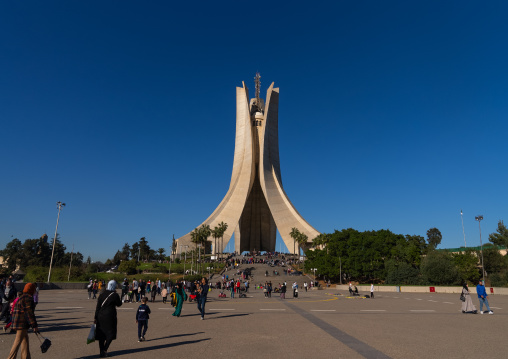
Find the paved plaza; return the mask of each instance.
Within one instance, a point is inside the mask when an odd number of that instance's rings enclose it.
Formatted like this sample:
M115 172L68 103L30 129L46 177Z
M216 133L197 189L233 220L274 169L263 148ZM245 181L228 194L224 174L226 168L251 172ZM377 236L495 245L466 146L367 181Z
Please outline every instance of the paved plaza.
M183 358L194 357L230 357L257 358L261 355L270 358L290 357L295 358L433 358L507 357L508 344L506 339L508 296L489 296L495 315L461 314L459 294L414 294L377 292L375 299L348 298L346 292L331 290L300 291L299 298L293 299L290 290L284 302L275 294L266 299L261 290L250 290L248 298L218 299L219 290L212 290L206 308L208 315L201 321L195 303L185 303L181 318L171 316L173 309L170 304L163 304L159 295L156 303L149 303L152 313L145 342L138 343L135 315L138 304L126 303L118 309L118 339L113 342L109 350L110 357L127 358L152 357L156 358L169 357ZM88 300L86 290L42 290L36 313L41 332L52 340L53 345L45 355L41 353L34 335L30 334L32 358L98 358L98 343L86 344L86 338L93 320L96 300ZM7 357L15 335L0 333L0 357ZM473 300L478 308L477 298Z

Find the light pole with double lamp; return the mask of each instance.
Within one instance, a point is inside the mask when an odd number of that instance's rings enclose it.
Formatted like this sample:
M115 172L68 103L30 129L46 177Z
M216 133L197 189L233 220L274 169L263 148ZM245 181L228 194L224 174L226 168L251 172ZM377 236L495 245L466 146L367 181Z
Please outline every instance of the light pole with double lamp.
M483 215L479 215L474 218L479 222L480 241L481 247L481 258L482 270L483 282L485 286L485 274L484 263L483 252L483 248L481 234L481 220L483 220Z

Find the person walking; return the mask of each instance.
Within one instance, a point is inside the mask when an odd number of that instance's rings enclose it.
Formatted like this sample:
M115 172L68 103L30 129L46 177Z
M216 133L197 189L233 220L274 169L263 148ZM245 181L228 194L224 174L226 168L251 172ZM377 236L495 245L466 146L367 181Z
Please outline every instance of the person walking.
M371 285L370 291L371 293L370 298L373 299L374 297L374 286L372 282Z
M477 310L472 301L469 290L467 282L463 283L462 295L464 299L462 303L462 313L470 313L477 314Z
M91 277L89 280L89 283L87 287L88 297L88 299L92 299L91 298L93 287L93 281Z
M172 316L180 317L183 304L184 301L187 300L187 296L183 288L182 282L178 282L175 286L175 290L176 302L175 310Z
M129 290L129 283L127 279L128 278L124 278L121 289L122 289L121 296L122 303L125 303L123 302L128 301L128 297L127 294Z
M10 278L6 280L5 286L0 286L0 293L2 308L0 316L0 320L4 319L5 324L10 321L10 306L16 297L17 292Z
M134 297L135 295L135 302L137 303L139 300L139 284L137 280L135 279L133 279L133 284L132 282Z
M142 303L138 308L136 314L136 322L138 325L138 342L145 341L145 335L147 331L148 325L149 315L151 312L150 307L146 304L148 300L147 296L142 298Z
M491 311L487 297L488 297L485 287L482 280L480 280L478 285L477 286L477 294L479 299L480 307L480 314L484 314L483 310L483 306L485 303L487 310L490 312L487 314L495 314Z
M201 315L201 320L204 320L205 312L205 307L207 299L207 295L209 290L209 286L206 278L204 276L201 281L201 283L197 290L198 293L197 304L198 309Z
M286 287L286 283L284 282L282 286L280 291L281 291L280 297L281 299L285 299Z
M8 359L15 359L20 348L21 350L21 359L30 359L31 357L29 347L28 329L32 326L34 333L39 334L38 326L34 312L34 307L33 296L36 289L35 284L31 283L27 283L24 288L23 294L19 299L16 304L13 311L11 328L16 331L16 336L9 355Z
M98 299L94 318L94 322L96 325L96 339L99 343L100 357L107 357L107 351L112 341L116 339L117 333L117 313L116 308L121 306L122 302L119 296L116 292L116 288L117 284L115 280L111 280L107 285L107 289L100 294Z
M93 284L92 287L93 296L92 299L97 299L97 293L99 285L97 281L97 279L96 279Z

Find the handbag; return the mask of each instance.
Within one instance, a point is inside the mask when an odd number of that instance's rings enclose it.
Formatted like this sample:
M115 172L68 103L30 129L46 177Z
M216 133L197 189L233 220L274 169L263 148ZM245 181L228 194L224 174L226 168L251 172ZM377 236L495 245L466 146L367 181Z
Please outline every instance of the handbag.
M51 342L48 338L42 337L42 336L40 333L36 334L36 335L39 340L41 344L40 348L41 348L42 353L46 353L47 351L50 347L52 343ZM45 340L43 342L41 339L42 338Z
M96 325L94 324L92 324L89 334L87 338L87 344L89 344L95 341L95 337Z
M465 302L465 297L463 293L460 295L460 300L463 302Z

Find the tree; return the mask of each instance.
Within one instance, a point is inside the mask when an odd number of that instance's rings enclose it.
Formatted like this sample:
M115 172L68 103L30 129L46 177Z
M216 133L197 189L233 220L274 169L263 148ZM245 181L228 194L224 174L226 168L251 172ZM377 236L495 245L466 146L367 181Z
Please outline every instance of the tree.
M441 243L442 238L442 234L441 233L436 227L429 229L427 232L427 240L430 247L435 248Z
M305 254L305 249L307 248L308 238L308 237L306 234L302 233L301 232L297 239L299 246L300 249L301 247ZM299 250L298 253L300 252Z
M296 254L296 243L297 243L299 238L301 234L297 228L295 227L293 227L289 235L290 235L294 242L294 247L293 254L297 255Z
M224 248L223 243L224 235L228 227L228 224L222 221L218 224L219 230L220 228L221 246L221 253L223 253L224 252Z
M505 248L508 248L508 229L504 224L503 220L499 220L498 224L497 233L491 233L489 236L489 241L496 245L501 246L505 246Z
M467 250L460 253L456 253L452 254L453 260L460 277L464 281L468 281L473 283L477 283L481 276L481 272L478 267L479 258L476 252L472 250Z
M460 280L459 274L453 262L452 255L446 252L438 251L433 251L429 252L422 262L421 271L424 278L429 284L438 285L449 285L458 284Z
M8 242L4 250L2 250L2 255L7 265L9 272L13 272L16 268L18 263L22 257L22 242L16 238Z
M163 248L159 248L157 251L159 259L160 260L162 261L164 258L165 249Z
M136 241L131 247L130 251L131 255L131 258L134 259L138 260L138 257L140 248L138 243Z
M143 257L147 262L152 252L151 251L150 245L149 247L148 242L145 237L141 237L139 241L138 242L140 251L140 255L142 259Z
M216 225L212 231L212 236L214 239L215 240L214 249L216 260L217 258L217 253L218 255L217 246L217 239L221 237L221 231L219 227L217 226Z
M130 247L128 243L125 243L122 249L121 254L122 252L122 258L120 259L127 261L130 259Z

